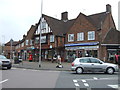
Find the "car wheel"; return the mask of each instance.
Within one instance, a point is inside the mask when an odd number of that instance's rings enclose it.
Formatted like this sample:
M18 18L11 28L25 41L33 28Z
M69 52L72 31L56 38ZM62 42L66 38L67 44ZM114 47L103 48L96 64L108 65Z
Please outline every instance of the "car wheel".
M7 67L7 69L11 69L11 65L10 67Z
M76 69L76 73L79 74L83 73L83 69L79 67L79 68Z
M114 69L112 68L107 68L107 71L105 71L109 74L113 74L114 73Z

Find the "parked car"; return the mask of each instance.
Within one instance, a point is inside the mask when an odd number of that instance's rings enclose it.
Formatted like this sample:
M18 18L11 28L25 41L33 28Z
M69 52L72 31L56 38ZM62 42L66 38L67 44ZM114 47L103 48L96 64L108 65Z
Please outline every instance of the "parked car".
M0 69L2 66L2 61L0 61Z
M11 61L9 60L11 59L7 59L4 55L0 55L0 60L2 63L2 67L7 67L7 69L11 69L12 65Z
M84 57L80 58L76 58L72 63L71 71L72 69L72 71L76 71L76 73L80 74L84 72L104 72L109 74L113 74L113 73L118 71L118 65L110 63L106 63L101 60L97 59L98 58L88 57Z

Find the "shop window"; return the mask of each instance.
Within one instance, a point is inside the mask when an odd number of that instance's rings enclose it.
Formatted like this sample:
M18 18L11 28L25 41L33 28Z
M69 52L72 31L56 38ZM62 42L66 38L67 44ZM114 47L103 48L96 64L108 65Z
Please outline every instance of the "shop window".
M95 40L95 31L89 31L88 34L88 40Z
M68 42L70 42L74 41L74 34L68 34Z
M77 33L77 41L83 41L84 39L84 33L82 31L81 33Z

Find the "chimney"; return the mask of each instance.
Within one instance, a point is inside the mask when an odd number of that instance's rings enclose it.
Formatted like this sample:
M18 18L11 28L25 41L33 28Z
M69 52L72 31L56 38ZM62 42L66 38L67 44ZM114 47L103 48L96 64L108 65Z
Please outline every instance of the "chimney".
M111 13L111 6L112 5L108 4L106 6L106 12Z
M61 14L61 21L62 19L65 23L68 19L68 12L67 11L62 13Z

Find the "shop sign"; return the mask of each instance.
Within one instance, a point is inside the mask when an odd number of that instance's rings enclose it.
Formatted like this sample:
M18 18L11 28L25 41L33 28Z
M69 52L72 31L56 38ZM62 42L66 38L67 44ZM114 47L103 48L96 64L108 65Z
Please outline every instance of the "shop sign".
M87 43L82 43L70 44L65 44L66 47L73 46L89 46L98 45L100 43L98 42L91 42Z
M74 50L85 49L89 49L87 50L92 49L94 49L92 50L97 49L100 47L98 46L86 46L84 47L67 47L64 49L69 50Z

